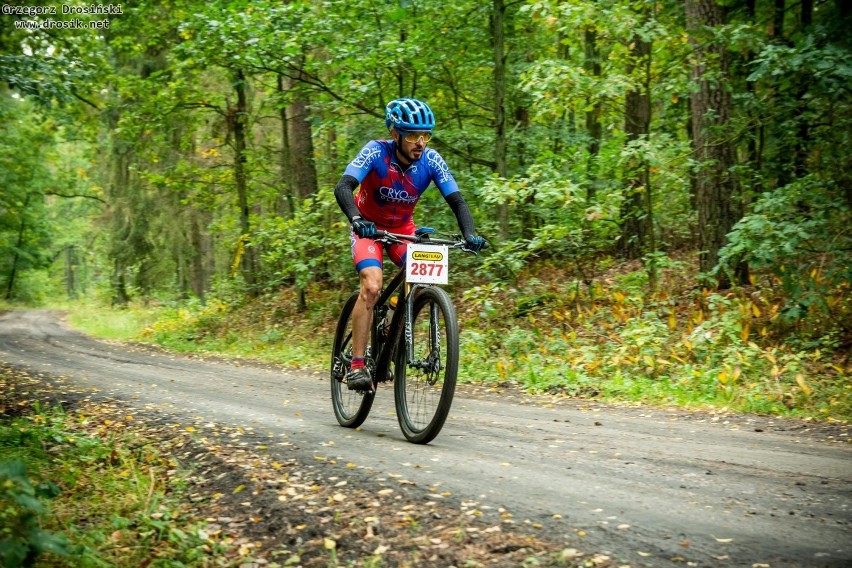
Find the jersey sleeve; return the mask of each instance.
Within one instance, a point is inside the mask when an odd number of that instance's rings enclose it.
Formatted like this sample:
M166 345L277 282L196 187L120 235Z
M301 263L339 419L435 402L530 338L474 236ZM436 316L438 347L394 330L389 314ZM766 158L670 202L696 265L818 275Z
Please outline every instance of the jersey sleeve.
M430 148L426 150L426 159L428 164L432 179L444 197L459 191L458 186L450 171L448 166L443 158L437 151Z
M378 141L373 140L366 144L357 155L347 166L343 175L348 175L357 179L359 184L361 183L370 171L376 160L380 158L383 152L382 147Z

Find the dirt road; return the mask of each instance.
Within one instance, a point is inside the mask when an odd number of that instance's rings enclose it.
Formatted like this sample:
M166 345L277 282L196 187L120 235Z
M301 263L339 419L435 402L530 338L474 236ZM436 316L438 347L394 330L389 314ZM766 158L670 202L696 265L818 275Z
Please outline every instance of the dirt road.
M595 549L631 566L852 566L852 448L847 427L749 416L631 407L614 407L588 402L526 396L513 390L460 387L445 429L430 446L407 444L397 427L390 388L380 392L367 423L358 431L338 427L333 415L325 372L287 371L238 362L205 361L97 341L68 329L54 311L15 311L0 313L0 360L60 376L100 396L112 396L138 408L155 405L189 421L212 421L287 436L289 452L297 451L308 461L314 456L333 457L340 462L370 466L350 470L366 484L375 476L405 476L419 492L450 495L463 507L477 509L485 519L507 516L570 544Z

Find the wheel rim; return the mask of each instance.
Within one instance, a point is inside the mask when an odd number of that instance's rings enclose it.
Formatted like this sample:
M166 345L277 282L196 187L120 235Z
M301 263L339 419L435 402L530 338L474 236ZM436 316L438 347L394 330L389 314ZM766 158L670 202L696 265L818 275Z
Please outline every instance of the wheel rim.
M441 400L445 371L447 367L445 343L446 339L446 328L445 315L438 305L431 301L424 304L420 310L415 314L412 329L412 341L414 353L414 365L406 365L405 386L404 390L406 413L406 421L413 432L423 431L428 427L434 418Z
M344 381L344 377L348 371L352 358L351 333L351 316L347 324L349 330L338 353L338 359L335 363L334 382L335 395L333 399L339 413L347 421L353 419L359 411L363 402L364 392L350 389ZM374 365L370 356L370 348L368 345L366 359L371 369Z

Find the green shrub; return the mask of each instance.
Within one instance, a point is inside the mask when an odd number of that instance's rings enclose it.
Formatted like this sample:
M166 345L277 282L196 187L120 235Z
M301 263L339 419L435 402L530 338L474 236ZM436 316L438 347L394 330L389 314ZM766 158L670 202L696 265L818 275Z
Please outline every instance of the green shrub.
M779 289L785 300L780 312L779 324L797 325L797 341L812 342L823 337L827 342L824 347L837 348L837 332L849 333L852 328L852 295L849 290L852 279L852 234L849 230L852 214L849 205L841 198L842 192L835 184L822 181L815 176L810 176L760 196L751 213L740 220L729 235L729 244L720 251L720 270L732 271L738 260L746 261L755 273L768 275L767 285Z
M51 481L34 485L28 476L26 465L21 460L0 461L0 565L9 568L33 565L38 557L47 552L63 556L68 556L68 542L66 538L42 529L40 525L40 518L45 512L43 501L58 496L60 489Z

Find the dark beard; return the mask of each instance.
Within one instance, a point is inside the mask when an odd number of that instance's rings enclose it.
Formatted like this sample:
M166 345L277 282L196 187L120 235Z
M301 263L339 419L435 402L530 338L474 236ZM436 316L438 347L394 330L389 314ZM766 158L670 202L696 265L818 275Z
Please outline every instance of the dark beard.
M397 156L398 158L402 158L402 161L407 162L403 165L410 166L415 160L412 155L404 151L401 145L397 144L396 146Z

